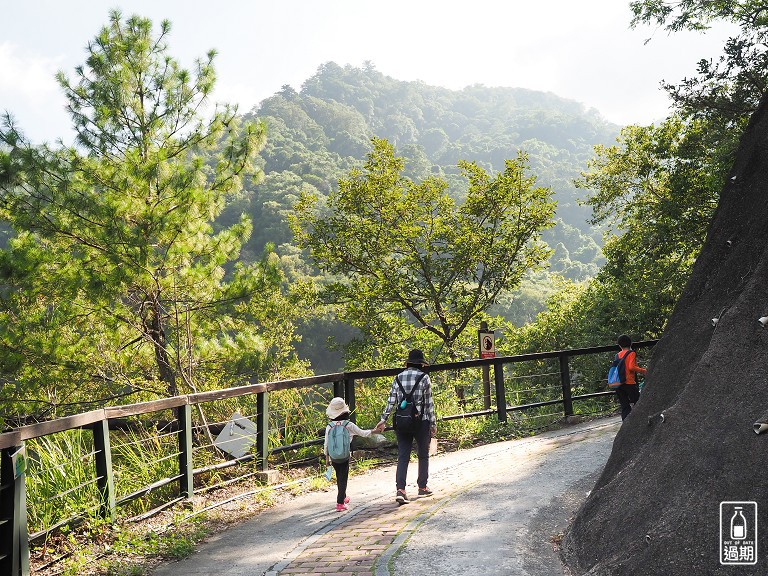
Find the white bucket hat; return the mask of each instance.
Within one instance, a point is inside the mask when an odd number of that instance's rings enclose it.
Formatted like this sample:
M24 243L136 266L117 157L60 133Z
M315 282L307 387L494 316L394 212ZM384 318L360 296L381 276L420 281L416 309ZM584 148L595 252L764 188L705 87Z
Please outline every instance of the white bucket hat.
M331 400L328 406L326 412L327 416L331 419L335 419L342 414L351 410L349 408L342 397L336 397Z

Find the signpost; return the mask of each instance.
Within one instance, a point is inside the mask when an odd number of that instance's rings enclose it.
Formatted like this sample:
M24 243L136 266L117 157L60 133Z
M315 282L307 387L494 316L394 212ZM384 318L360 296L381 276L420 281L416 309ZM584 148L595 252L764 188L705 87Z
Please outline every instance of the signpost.
M495 336L493 332L480 332L480 357L484 359L487 358L496 358L495 349Z
M481 359L492 358L496 358L495 349L495 332L489 330L487 322L483 321L480 326L480 330L478 330L479 354ZM482 367L483 379L483 390L484 408L489 409L491 405L490 390L490 372L488 364Z

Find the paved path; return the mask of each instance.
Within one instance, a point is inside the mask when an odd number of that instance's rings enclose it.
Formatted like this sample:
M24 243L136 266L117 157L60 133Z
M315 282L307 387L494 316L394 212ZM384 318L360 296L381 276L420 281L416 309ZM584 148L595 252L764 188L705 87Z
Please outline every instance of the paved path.
M593 485L608 456L620 421L615 417L574 426L521 440L503 442L436 456L431 459L429 484L436 494L430 498L415 498L416 463L409 469L411 504L399 506L394 502L394 466L351 477L348 492L352 499L349 512L335 513L335 490L300 495L212 538L188 559L162 566L153 573L157 576L207 575L236 576L295 576L331 574L335 576L415 576L427 573L439 576L464 573L488 575L563 576L563 569L552 544Z

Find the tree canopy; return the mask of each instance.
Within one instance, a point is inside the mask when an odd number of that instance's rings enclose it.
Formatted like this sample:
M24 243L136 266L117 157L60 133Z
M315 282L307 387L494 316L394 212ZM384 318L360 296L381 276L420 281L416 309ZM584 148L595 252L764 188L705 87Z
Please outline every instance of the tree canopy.
M395 332L390 325L395 318L404 324L412 323L438 337L449 355L455 357L454 343L472 320L494 303L501 292L515 288L527 272L540 266L550 252L539 240L541 231L552 225L555 206L549 189L535 186L535 177L528 175L525 155L507 161L503 172L491 176L474 162L461 162L459 166L469 183L465 202L457 204L447 192L447 181L434 176L417 183L403 176L404 162L386 140L376 138L363 170L354 170L339 182L338 191L330 194L326 206L320 206L316 195L304 194L292 222L300 246L307 248L318 265L327 272L342 278L329 288L344 306L344 319L383 342Z
M689 276L703 244L751 108L761 95L758 79L766 72L756 62L744 63L744 91L734 90L736 76L702 81L687 81L675 88L677 112L657 125L624 127L614 146L599 145L576 185L587 193L582 203L592 209L591 222L607 231L604 240L605 265L587 286L567 286L548 301L546 311L516 336L522 349L531 349L592 344L595 340L610 341L625 331L637 338L660 336ZM738 23L746 34L760 31L764 8L753 2L710 2L687 0L680 2L633 2L634 24L655 23L670 31L705 28L716 18L726 18ZM734 56L726 47L721 69L736 72L727 62Z
M228 374L269 372L269 356L275 354L267 308L289 308L275 257L268 254L250 265L234 264L252 228L246 216L227 227L213 226L226 204L240 192L243 182L260 174L254 162L266 136L263 123L241 122L234 107L217 106L208 119L202 116L215 82L214 51L197 61L193 72L182 69L167 51L168 21L155 33L149 20L135 16L126 19L113 10L109 24L89 43L86 64L77 68L74 81L58 73L77 135L76 146L32 146L7 114L0 136L0 216L14 231L7 248L0 253L0 277L4 285L0 307L0 343L7 382L2 395L37 402L43 409L27 406L31 414L55 413L68 404L142 390L164 395L220 381L226 365ZM290 328L291 314L285 313L285 322Z
M721 56L717 62L701 59L695 75L678 83L663 83L679 111L686 116L701 117L705 116L721 118L724 130L736 123L738 129L743 129L744 120L755 110L768 85L768 51L765 44L768 39L768 7L760 0L685 0L675 1L653 0L639 0L629 3L633 13L632 26L643 24L655 24L670 32L685 30L704 31L716 20L731 22L739 28L739 32L727 40Z

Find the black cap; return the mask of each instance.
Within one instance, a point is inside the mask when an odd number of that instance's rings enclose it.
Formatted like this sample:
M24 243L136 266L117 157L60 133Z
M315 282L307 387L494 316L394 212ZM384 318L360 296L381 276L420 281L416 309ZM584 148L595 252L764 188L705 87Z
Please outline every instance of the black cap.
M421 349L414 349L409 352L408 358L406 361L406 365L424 366L428 364Z

